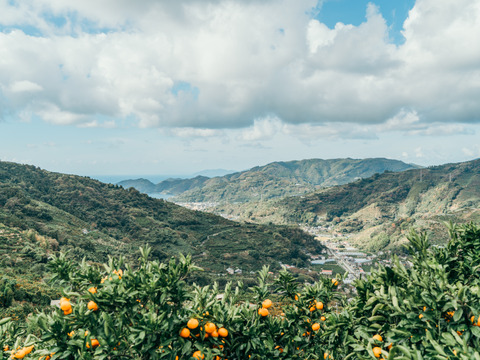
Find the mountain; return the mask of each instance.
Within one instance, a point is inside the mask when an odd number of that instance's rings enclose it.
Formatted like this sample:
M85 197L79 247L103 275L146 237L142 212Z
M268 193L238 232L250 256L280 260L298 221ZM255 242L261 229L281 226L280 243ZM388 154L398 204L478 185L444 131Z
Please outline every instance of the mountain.
M137 179L133 179L123 180L117 183L117 185L124 187L126 189L132 187L136 189L142 193L151 194L157 193L156 189L156 185L149 180L144 178L141 178Z
M219 169L208 169L193 174L192 177L201 176L209 177L209 178L213 177L224 176L228 174L234 173L237 172L233 170Z
M191 253L195 262L210 272L219 272L228 267L239 267L245 270L258 270L264 263L279 267L278 262L307 264L306 252L318 252L322 248L312 237L293 227L239 224L215 215L190 210L159 199L154 199L131 188L126 190L117 185L107 184L85 177L49 172L33 166L0 161L0 224L21 233L30 231L44 239L45 244L56 244L54 250L67 250L71 256L78 258L86 256L89 261L105 261L108 255L124 255L128 260L137 259L139 246L151 245L153 256L162 260L181 253ZM10 246L6 237L2 246Z
M124 180L117 183L117 185L124 187L126 189L132 187L143 193L151 195L159 194L174 195L180 194L193 188L201 187L210 178L199 175L193 178L189 178L185 179L181 178L170 178L162 181L156 185L144 178L136 179Z
M237 203L275 198L287 196L295 196L314 191L324 187L348 183L360 178L368 177L376 173L381 173L385 171L401 171L419 167L396 160L380 158L370 159L331 159L327 160L315 159L285 162L276 162L244 171L212 178L201 176L189 179L170 179L162 181L156 185L144 179L130 180L123 181L118 184L126 188L133 187L142 192L149 194L162 193L176 196L171 199L178 203L187 202Z
M459 222L480 221L480 159L468 162L449 164L421 169L414 169L396 173L390 172L379 174L347 184L324 189L298 197L293 197L262 203L244 204L241 208L225 207L219 210L226 215L261 223L306 224L310 226L330 229L330 233L338 233L348 235L351 241L373 250L387 246L396 247L405 237L405 233L412 227L430 232L441 240L447 238L443 222L448 221Z
M296 196L325 187L348 183L360 178L369 177L374 174L386 171L402 171L418 167L414 165L407 164L400 161L381 158L363 159L351 159L332 159L326 160L314 159L284 162L276 162L252 168L252 169L206 180L200 186L194 187L172 198L177 202L199 202L232 203L262 200L287 196Z

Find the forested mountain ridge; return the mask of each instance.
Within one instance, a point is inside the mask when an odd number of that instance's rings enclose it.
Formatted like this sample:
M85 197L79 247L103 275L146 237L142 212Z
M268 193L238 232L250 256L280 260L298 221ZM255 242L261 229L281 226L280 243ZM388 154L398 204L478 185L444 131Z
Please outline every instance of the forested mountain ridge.
M59 249L69 250L71 255L78 258L85 256L90 260L104 261L108 255L137 256L138 247L148 244L153 248L153 256L161 260L180 253L193 254L195 262L210 271L222 271L227 267L240 267L246 270L259 268L264 263L278 266L279 261L303 264L306 260L306 252L320 250L320 244L296 228L235 223L215 215L189 210L171 203L149 197L132 188L127 190L117 185L105 184L90 178L44 171L34 166L0 162L0 224L26 231L30 230L58 242Z
M144 179L122 181L119 185L126 187L134 187L140 191L151 194L160 193L175 195L173 200L177 202L198 202L231 203L264 200L281 197L299 195L325 187L347 183L359 178L369 177L374 174L386 171L403 171L408 169L417 168L417 166L404 163L400 161L382 158L362 159L349 159L313 159L283 162L275 162L262 166L258 166L248 170L219 177L209 178L199 176L191 179L170 179L163 181L156 185Z
M480 158L473 161L435 166L422 169L414 169L396 173L390 172L379 174L347 184L324 189L298 197L291 197L279 200L246 204L240 208L226 206L216 210L227 215L261 223L274 223L293 224L303 223L314 226L332 227L334 232L349 234L351 240L370 248L380 248L405 238L405 233L410 228L422 229L432 232L443 231L442 235L436 234L437 240L447 236L442 223L445 221L464 222L480 220Z

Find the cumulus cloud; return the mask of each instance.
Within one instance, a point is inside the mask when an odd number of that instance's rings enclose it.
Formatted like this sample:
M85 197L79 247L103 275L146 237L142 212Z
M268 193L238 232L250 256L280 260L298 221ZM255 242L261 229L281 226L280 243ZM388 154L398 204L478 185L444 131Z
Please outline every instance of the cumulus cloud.
M254 124L250 127L246 129L240 134L239 139L243 141L255 141L272 139L277 133L282 132L284 126L281 120L275 117L265 117L267 118L255 119Z
M319 9L319 3L314 0L249 1L229 0L146 1L110 0L101 1L39 0L16 2L0 0L1 26L5 29L0 34L0 97L9 114L34 114L51 123L99 126L106 124L96 118L101 116L132 121L139 127L168 127L176 137L213 136L217 130L227 128L245 128L238 138L257 142L288 131L305 137L324 136L376 137L371 131L413 131L417 134L432 135L466 131L459 123L480 122L480 43L476 37L480 32L480 0L417 0L404 25L405 42L401 45L391 44L388 35L388 26L373 1L366 9L366 21L357 26L339 23L332 29L312 17L312 9Z

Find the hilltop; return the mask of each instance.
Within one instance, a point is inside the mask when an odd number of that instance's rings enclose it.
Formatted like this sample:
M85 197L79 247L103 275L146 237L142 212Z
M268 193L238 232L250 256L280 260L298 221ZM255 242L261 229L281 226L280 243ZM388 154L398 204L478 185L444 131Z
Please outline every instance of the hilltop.
M79 259L85 256L90 261L105 261L108 255L124 255L129 259L136 258L139 246L151 245L154 258L163 260L180 253L192 254L194 261L208 271L217 272L229 267L239 267L245 270L257 270L264 264L270 264L277 268L279 261L301 265L306 263L307 257L304 253L317 251L322 248L313 238L295 227L236 223L215 215L190 210L159 199L154 199L131 188L126 190L119 186L100 182L89 178L45 171L34 166L0 162L0 223L20 233L31 231L44 238L47 243L57 244L55 250L68 250L70 255Z
M421 169L414 169L401 172L387 172L346 184L324 189L297 197L232 206L228 205L215 209L225 215L260 223L305 224L312 227L327 228L333 233L348 235L351 241L371 250L377 250L386 247L396 248L405 238L405 233L412 227L426 230L442 242L447 236L443 225L444 221L465 222L480 220L480 159L468 162L449 164Z
M134 187L140 191L150 194L160 193L175 195L172 200L179 203L188 202L237 203L300 195L326 187L348 183L360 178L365 178L377 173L382 173L386 171L402 171L419 167L396 160L382 158L362 159L351 159L314 159L284 162L275 162L262 166L258 166L248 170L219 177L209 178L201 176L190 179L169 179L161 182L156 185L144 179L122 181L119 185L126 187Z

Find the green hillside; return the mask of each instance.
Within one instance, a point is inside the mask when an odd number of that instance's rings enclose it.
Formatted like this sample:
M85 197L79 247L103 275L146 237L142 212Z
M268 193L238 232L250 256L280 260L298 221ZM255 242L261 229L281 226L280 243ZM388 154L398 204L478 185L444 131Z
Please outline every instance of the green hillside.
M198 178L183 180L169 180L159 183L155 191L178 195L172 199L177 202L200 202L231 203L264 200L287 196L295 196L330 186L348 183L360 178L369 177L374 174L386 171L402 171L416 167L399 161L381 158L371 159L332 159L328 160L314 159L285 162L276 162L261 166L255 167L249 170L210 179ZM137 184L129 184L139 189Z
M218 216L189 210L171 203L149 197L132 188L126 190L119 186L100 182L89 178L50 172L31 166L5 162L0 162L0 224L23 231L31 230L58 243L58 249L68 250L73 257L80 258L84 256L93 261L105 261L108 255L124 255L128 258L137 252L139 246L150 244L153 256L161 260L180 253L192 255L195 261L208 271L223 271L228 267L239 267L245 270L256 270L266 263L278 267L278 262L305 264L307 258L305 253L320 250L320 246L312 238L296 228L235 223Z
M261 223L304 224L331 228L330 232L348 234L351 241L356 242L372 249L381 248L389 245L393 246L405 238L404 234L411 227L422 229L435 233L435 239L447 238L442 223L450 220L455 222L478 221L480 217L480 160L419 169L395 173L391 172L376 174L369 178L356 181L352 183L325 189L298 197L291 197L280 200L247 204L240 206L226 206L216 209L226 215Z

